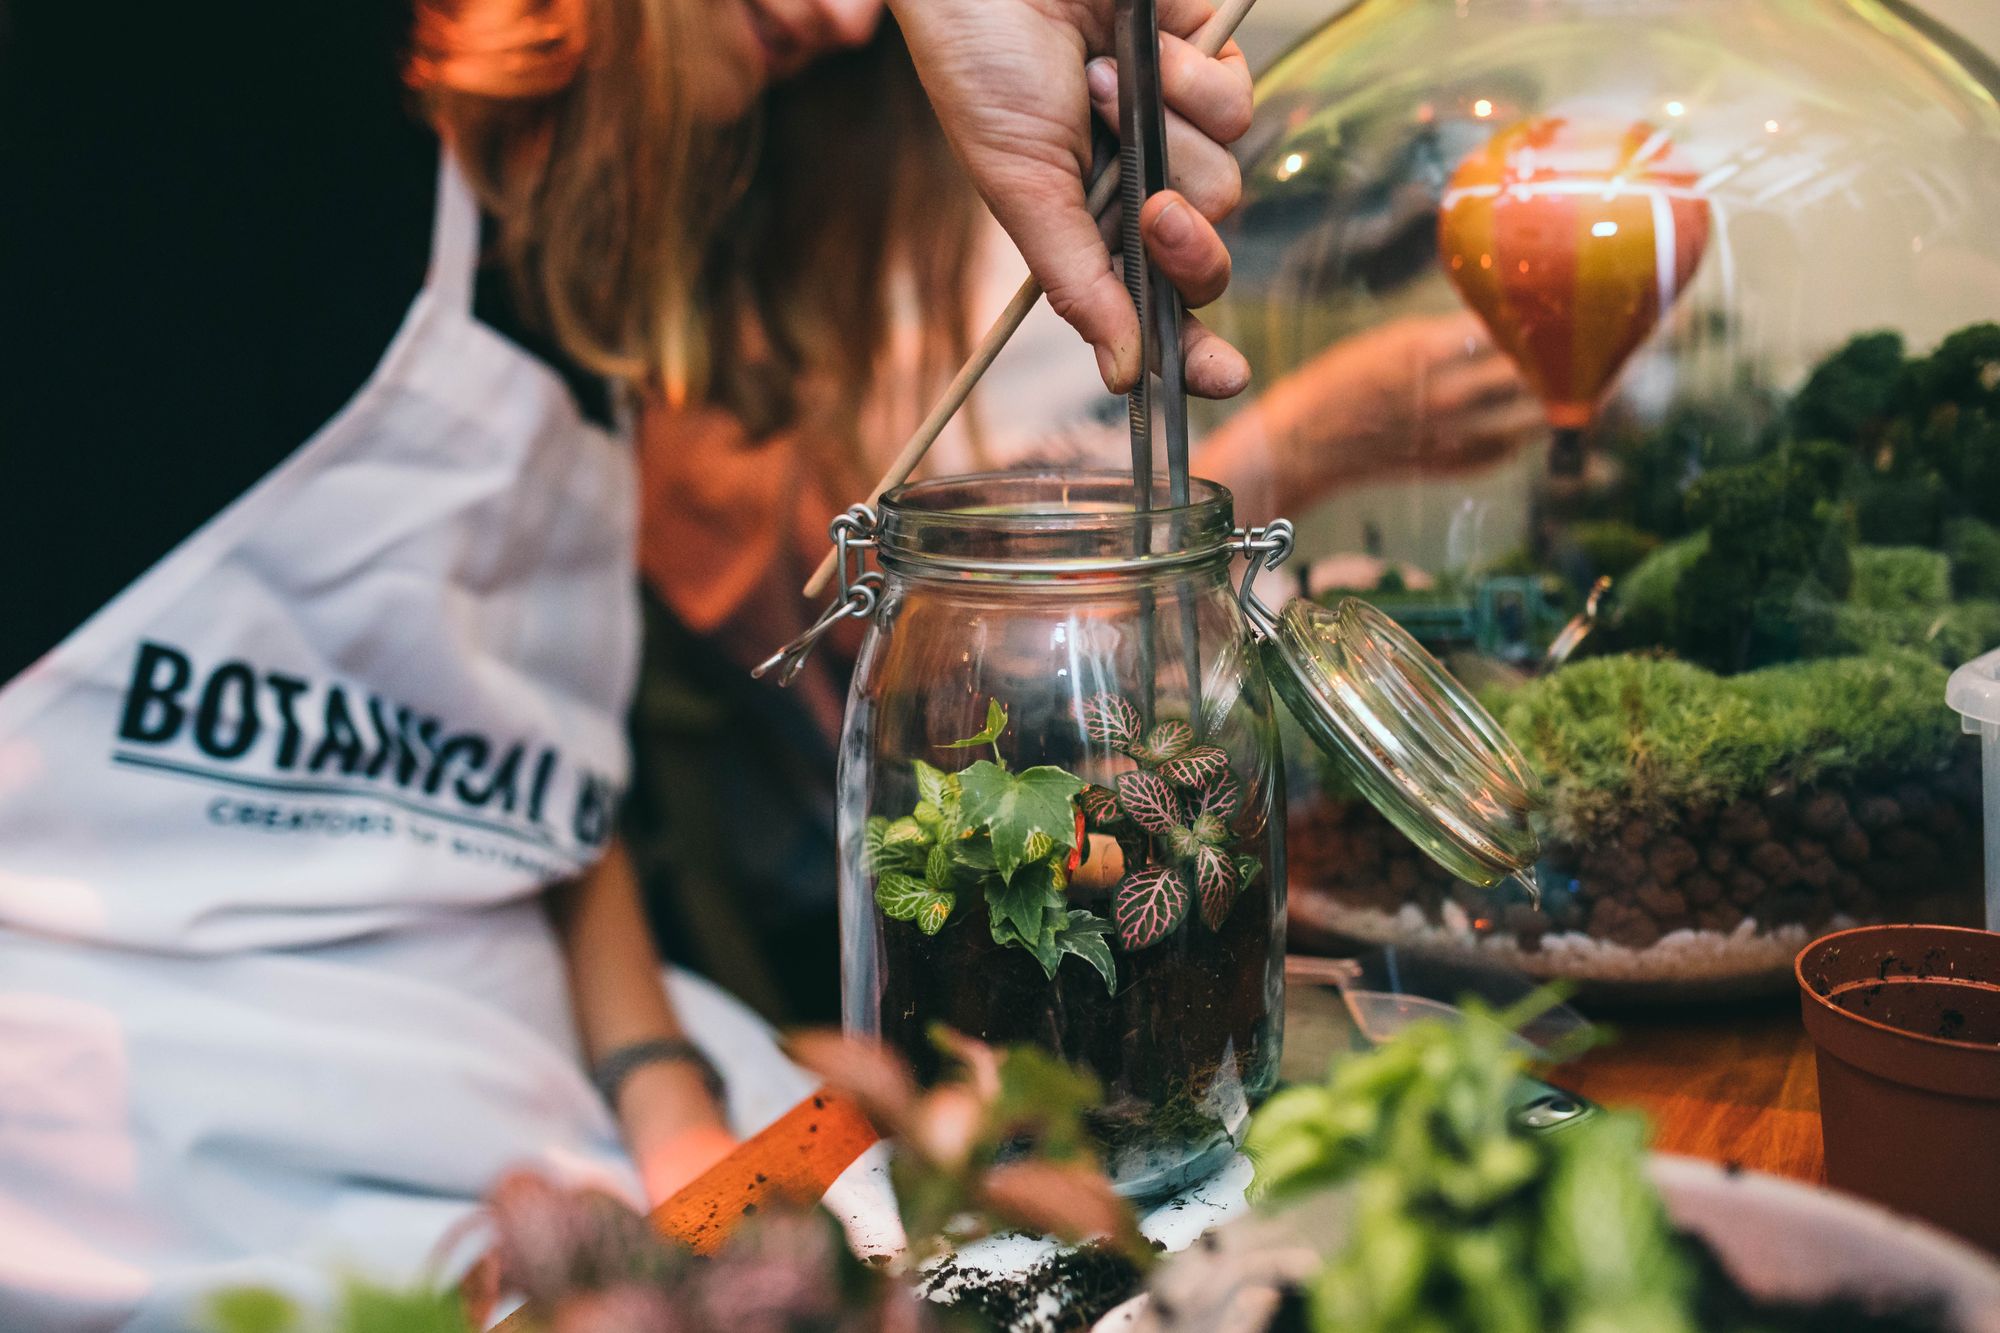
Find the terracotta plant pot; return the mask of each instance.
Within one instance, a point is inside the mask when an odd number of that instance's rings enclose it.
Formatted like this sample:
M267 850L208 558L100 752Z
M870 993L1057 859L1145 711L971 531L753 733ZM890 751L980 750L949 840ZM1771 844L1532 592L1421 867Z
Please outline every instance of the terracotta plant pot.
M1795 962L1805 1024L1816 1051L1828 1184L1947 1228L2000 1255L2000 1055L2000 933L1942 926L1881 925L1836 932L1807 945Z

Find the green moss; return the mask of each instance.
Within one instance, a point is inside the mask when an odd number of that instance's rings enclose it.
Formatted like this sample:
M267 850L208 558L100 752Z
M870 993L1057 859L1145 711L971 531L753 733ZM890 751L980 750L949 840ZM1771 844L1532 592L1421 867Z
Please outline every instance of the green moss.
M1852 581L1849 594L1850 605L1866 610L1898 610L1908 608L1939 608L1951 598L1951 562L1944 553L1921 547L1881 547L1861 546L1852 551Z
M1623 580L1614 583L1611 629L1622 646L1658 645L1665 642L1671 630L1677 592L1682 577L1708 550L1708 535L1700 532L1659 547L1638 564Z
M1872 658L1840 658L1772 667L1727 678L1672 659L1627 655L1584 661L1488 701L1506 728L1524 749L1549 788L1551 829L1560 838L1585 841L1632 817L1669 822L1692 806L1711 805L1785 781L1804 783L1872 771L1917 771L1945 760L1958 732L1943 698L1945 669L1915 653L1895 652Z

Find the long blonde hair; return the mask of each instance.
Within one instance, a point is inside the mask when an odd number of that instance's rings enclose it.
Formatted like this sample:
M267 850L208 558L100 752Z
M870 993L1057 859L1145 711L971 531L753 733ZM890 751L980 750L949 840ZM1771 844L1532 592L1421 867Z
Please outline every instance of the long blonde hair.
M892 21L862 48L830 57L765 94L747 123L718 130L699 126L688 98L693 0L420 0L409 77L499 221L499 248L528 307L581 365L681 402L699 397L731 411L758 438L786 428L809 429L838 447L812 451L842 486L867 470L858 425L892 328L890 277L900 274L923 321L919 381L941 383L967 347L967 284L978 215L975 197L951 157Z
M695 178L700 153L686 72L692 26L689 0L419 0L407 76L498 223L498 247L525 307L580 365L606 376L643 383L687 358L701 220Z

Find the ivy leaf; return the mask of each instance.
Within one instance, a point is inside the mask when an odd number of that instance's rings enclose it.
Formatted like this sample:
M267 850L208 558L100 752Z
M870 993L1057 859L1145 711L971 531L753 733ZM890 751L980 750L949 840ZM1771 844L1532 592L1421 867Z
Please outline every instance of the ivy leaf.
M1113 895L1113 918L1119 935L1121 948L1129 952L1144 949L1162 941L1180 925L1188 912L1191 896L1186 880L1177 869L1170 867L1149 867L1127 875Z
M951 857L958 865L979 871L992 871L996 869L991 840L975 837L962 837L950 840L948 845Z
M1115 793L1104 787L1094 784L1085 788L1078 799L1088 822L1101 827L1119 822L1125 816Z
M1236 866L1227 853L1218 848L1204 845L1195 857L1194 870L1201 917L1211 931L1219 930L1235 902L1240 885Z
M1147 734L1144 744L1132 752L1146 762L1157 764L1173 759L1194 745L1195 734L1191 725L1185 721L1174 719L1160 722Z
M1249 888L1263 871L1262 863L1257 857L1246 855L1239 855L1233 858L1239 881L1239 890Z
M1242 806L1242 789L1237 779L1226 768L1203 785L1186 793L1191 817L1210 816L1225 824L1236 817Z
M1180 822L1180 803L1170 785L1155 774L1142 771L1134 771L1119 775L1117 782L1118 800L1128 816L1142 828L1151 833L1165 835Z
M980 732L970 737L945 744L942 748L953 749L975 748L996 742L1008 725L1008 714L996 698L989 700L986 725Z
M1158 772L1174 785L1185 788L1202 788L1228 772L1228 756L1219 746L1203 745L1191 748L1161 764Z
M1106 692L1093 695L1083 703L1081 717L1088 739L1124 749L1137 740L1143 721L1133 704L1122 695Z
M1063 954L1057 939L1067 923L1064 899L1057 887L1053 868L1043 861L1027 868L1010 883L988 884L986 894L992 936L997 945L1021 947L1034 956L1052 981Z
M1087 784L1067 771L1051 766L1037 766L1015 775L992 761L980 761L960 774L963 816L971 825L989 830L996 867L1003 879L1011 881L1019 867L1039 859L1030 855L1031 839L1039 846L1036 834L1045 834L1049 840L1044 855L1056 847L1067 849L1075 844L1074 800Z
M1117 994L1117 972L1109 941L1110 923L1088 911L1070 909L1066 914L1066 923L1055 939L1062 953L1077 956L1096 968L1105 981L1108 995Z

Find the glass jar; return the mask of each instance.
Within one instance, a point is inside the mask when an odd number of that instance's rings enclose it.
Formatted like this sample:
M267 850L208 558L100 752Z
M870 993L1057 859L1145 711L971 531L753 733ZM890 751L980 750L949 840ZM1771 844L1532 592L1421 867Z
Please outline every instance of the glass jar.
M1332 614L1297 602L1275 617L1251 593L1251 575L1289 551L1288 524L1245 534L1234 527L1229 493L1197 478L1188 504L1135 511L1129 475L1024 473L954 478L905 487L836 523L848 593L816 630L845 614L869 620L847 710L839 770L844 1018L850 1030L884 1039L929 1075L940 1059L930 1036L938 1024L993 1044L1033 1043L1097 1075L1108 1099L1093 1124L1108 1171L1127 1195L1159 1198L1214 1170L1238 1145L1251 1108L1275 1083L1282 1030L1286 915L1282 769L1267 664L1317 739L1366 774L1357 784L1467 875L1497 881L1534 857L1525 815L1533 794L1518 761L1493 751L1498 731L1401 631L1360 605ZM849 567L857 546L875 550L879 573ZM1234 556L1253 564L1232 586Z
M1319 474L1348 483L1297 525L1315 596L1366 598L1403 623L1477 688L1548 786L1541 904L1459 883L1387 825L1338 769L1307 763L1291 783L1293 931L1312 946L1392 941L1481 956L1618 1000L1677 1001L1790 988L1790 959L1817 932L1865 921L1964 921L1976 910L1980 860L1977 758L1943 700L1949 670L2000 641L2000 325L2000 73L1959 40L1881 0L1366 0L1303 39L1259 80L1255 125L1243 141L1244 202L1223 229L1237 260L1230 293L1206 316L1256 364L1261 391L1213 429L1267 431Z

